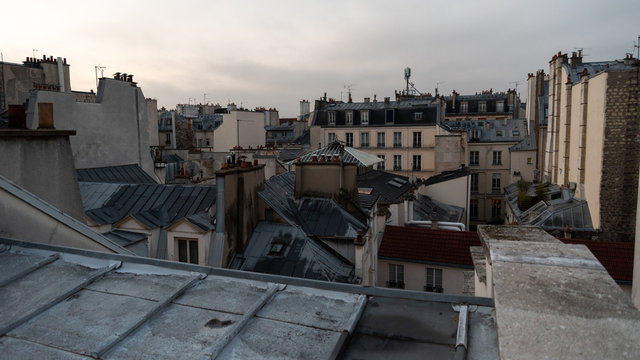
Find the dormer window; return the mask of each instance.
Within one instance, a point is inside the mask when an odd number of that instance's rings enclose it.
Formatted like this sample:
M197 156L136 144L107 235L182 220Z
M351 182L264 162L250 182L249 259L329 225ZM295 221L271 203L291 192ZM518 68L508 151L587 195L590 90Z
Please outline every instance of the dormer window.
M393 123L394 121L394 110L392 109L389 109L385 110L385 119L386 123Z
M364 125L368 125L369 123L369 110L363 110L360 112L361 118L361 124Z
M486 105L487 105L485 101L482 101L478 103L478 112L483 113L487 111Z
M414 120L417 121L421 121L422 119L422 112L415 112L414 115Z
M348 125L353 125L353 111L346 111L345 114L345 124Z
M500 137L503 136L503 132L501 130L497 130L496 132L496 136Z
M468 102L461 102L460 105L460 112L463 113L468 113Z
M331 125L335 125L336 121L336 112L334 111L329 111L328 114L328 124Z
M496 104L496 112L504 112L504 101L497 101Z
M512 134L514 137L519 136L519 130L514 130L513 129Z

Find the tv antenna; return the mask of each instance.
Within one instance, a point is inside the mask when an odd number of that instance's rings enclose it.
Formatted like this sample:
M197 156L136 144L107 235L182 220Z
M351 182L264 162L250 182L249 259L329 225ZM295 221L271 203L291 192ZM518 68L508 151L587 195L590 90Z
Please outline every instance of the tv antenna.
M347 89L348 97L348 102L351 102L352 100L352 96L351 91L353 84L347 84L342 87L346 89Z
M437 97L439 93L439 85L442 84L446 83L446 81L438 81L440 82L436 82L435 95Z
M513 82L509 82L509 84L514 84L515 88L514 91L515 89L515 91L517 95L517 91L518 85L522 83L521 81L515 81Z
M100 71L100 78L103 78L104 76L104 69L106 69L106 66L102 66L99 64L95 66L96 85L96 91L97 93L98 83L98 71Z
M577 47L572 48L579 51L578 52L579 56L582 57L589 56L589 54L584 53L584 50L590 50L593 48Z

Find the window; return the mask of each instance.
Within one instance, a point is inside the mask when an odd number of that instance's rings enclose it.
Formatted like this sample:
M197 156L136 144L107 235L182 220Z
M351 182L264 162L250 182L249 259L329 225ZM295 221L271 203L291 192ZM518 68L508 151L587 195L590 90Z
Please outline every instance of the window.
M422 146L421 137L421 132L413 132L413 147L415 148L419 148Z
M477 192L479 188L479 174L477 173L472 173L471 176L471 185L470 183L471 191L473 192Z
M198 139L198 147L203 147L203 139Z
M206 146L209 147L210 147L210 140L208 137L206 140Z
M478 216L478 200L476 199L470 199L470 213L469 213L471 218L477 218Z
M513 130L512 132L512 136L519 136L519 130Z
M169 118L166 120L166 124L169 126L173 125L172 124L172 120L173 119Z
M442 282L442 269L432 268L426 267L426 282L425 291L442 293L443 289Z
M394 171L398 171L402 170L402 156L400 155L394 155L394 159L393 168Z
M504 112L504 101L497 101L496 104L496 112Z
M385 155L378 155L376 156L383 160L383 161L378 163L377 166L377 170L381 170L384 171L385 169L385 161L386 163Z
M361 124L364 125L368 125L369 123L369 111L367 110L363 110L360 112L361 118Z
M385 110L385 121L388 123L393 123L394 121L394 110L392 109L389 109Z
M171 144L171 135L170 133L166 133L165 136L165 144Z
M348 125L353 125L353 111L346 111L345 114L345 124Z
M353 147L353 133L345 133L346 146L351 147Z
M497 173L499 174L493 174L492 177L492 190L495 191L500 191L501 189L501 174Z
M393 135L393 147L396 148L402 147L402 133L400 132L394 132Z
M493 165L500 165L502 164L501 157L501 151L493 151Z
M500 137L503 136L503 132L501 130L497 130L496 132L496 136Z
M377 135L377 147L384 148L385 146L385 132L378 132Z
M415 171L421 171L421 155L413 155L413 161L412 170Z
M479 151L470 151L470 165L479 165Z
M178 247L178 261L186 263L197 264L199 259L198 252L198 239L176 239Z
M360 146L363 147L369 147L369 133L367 132L365 132L360 134L361 137L360 142Z
M335 125L336 121L336 112L334 111L329 111L328 114L328 124L331 125Z
M486 102L484 101L482 101L478 103L478 112L483 113L487 111L486 108Z
M501 200L492 200L492 218L499 218L501 214L500 210L501 206Z
M479 140L480 135L480 131L478 130L472 130L471 133L471 140Z
M270 250L269 251L268 256L282 256L284 252L286 245L280 241L283 241L279 239L275 239L271 244Z
M461 102L460 105L460 112L463 113L468 113L468 102Z
M530 157L527 158L527 163L528 165L532 165L532 158Z
M327 142L330 144L336 141L336 134L331 132L329 133L328 134Z
M414 115L414 120L417 121L421 121L422 119L422 112L415 112Z
M389 264L389 280L387 286L391 288L404 288L404 266L397 264Z

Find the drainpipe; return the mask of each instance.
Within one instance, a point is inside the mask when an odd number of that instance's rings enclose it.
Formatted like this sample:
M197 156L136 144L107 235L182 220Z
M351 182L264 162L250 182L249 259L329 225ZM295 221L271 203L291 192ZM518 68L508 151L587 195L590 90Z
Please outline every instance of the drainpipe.
M216 221L215 236L210 257L211 266L216 267L222 267L224 256L225 230L225 213L224 209L225 201L224 197L225 189L225 179L224 175L219 175L216 179L217 192L216 203Z
M60 92L66 92L65 86L65 82L63 66L63 60L60 56L57 59L57 66L58 70L59 82Z

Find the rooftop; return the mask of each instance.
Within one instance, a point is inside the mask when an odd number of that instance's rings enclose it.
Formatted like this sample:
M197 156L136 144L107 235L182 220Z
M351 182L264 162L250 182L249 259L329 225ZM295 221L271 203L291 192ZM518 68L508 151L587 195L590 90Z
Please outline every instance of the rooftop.
M363 174L357 176L357 183L359 188L371 188L374 190L373 194L379 194L383 202L397 203L402 201L405 194L407 194L412 185L409 181L409 178L404 176L378 170L370 170Z
M115 255L0 239L0 277L4 295L0 304L0 347L7 358L140 359L210 358L225 359L263 358L268 359L381 358L450 358L466 354L469 359L497 359L497 342L491 299L373 288L221 269L143 258Z
M467 142L519 142L527 136L528 131L528 127L526 119L515 119L501 120L490 119L486 120L450 120L439 124L442 128L448 131L467 131Z
M412 227L405 227L386 225L379 251L380 258L399 259L415 262L469 268L473 268L473 263L469 249L472 246L481 246L480 241L476 232L442 230Z
M376 156L370 154L347 146L343 146L336 142L325 147L305 154L299 157L301 162L312 162L314 157L319 161L323 155L327 161L333 161L334 157L339 157L342 149L344 149L343 160L344 163L354 163L361 167L369 167L384 161ZM287 164L295 164L296 160L292 160Z
M137 164L131 164L127 165L93 168L77 169L78 181L89 182L116 183L143 184L157 184L157 181L155 180L149 175Z

